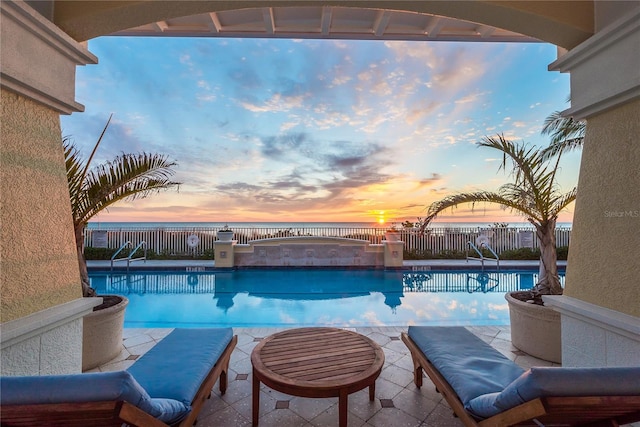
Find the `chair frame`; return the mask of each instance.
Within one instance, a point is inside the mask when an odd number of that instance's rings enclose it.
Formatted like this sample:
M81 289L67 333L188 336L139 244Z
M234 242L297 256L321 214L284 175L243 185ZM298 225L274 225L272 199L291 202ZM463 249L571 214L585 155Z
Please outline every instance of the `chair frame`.
M529 401L484 420L479 421L464 409L463 404L449 383L431 363L417 345L406 333L402 333L401 338L410 351L414 366L413 374L416 387L421 388L423 381L423 371L430 378L439 393L441 393L457 417L468 427L541 426L615 426L640 421L640 396L584 396L542 397Z
M124 422L134 427L169 427L162 422L128 402L122 401L102 401L100 402L86 402L43 404L11 405L1 405L0 410L0 423L1 427L26 426L80 426L121 427ZM178 424L179 427L186 427L194 425L201 410L206 400L210 398L213 387L219 378L220 394L225 395L228 382L228 369L231 355L237 343L238 337L234 335L216 363L208 373L191 403L191 410L185 419Z

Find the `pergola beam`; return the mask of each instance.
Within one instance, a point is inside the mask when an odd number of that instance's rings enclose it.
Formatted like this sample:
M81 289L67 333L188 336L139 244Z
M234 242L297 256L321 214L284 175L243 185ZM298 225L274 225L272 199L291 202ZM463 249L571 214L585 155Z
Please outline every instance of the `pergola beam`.
M379 11L376 17L375 21L373 25L373 31L375 36L379 37L383 35L386 30L390 20L391 16L390 12L385 10L386 11Z
M481 38L487 38L491 36L496 30L496 28L482 25L477 27L475 31L476 31Z
M208 13L208 15L210 22L208 22L208 26L211 31L215 33L220 33L222 30L222 26L219 20L218 14L214 12Z
M429 21L429 22L423 31L431 38L435 38L440 32L445 22L442 18L434 16Z
M326 36L329 35L330 30L331 28L332 16L333 12L332 7L326 6L325 5L322 9L321 24L321 34Z
M154 30L158 32L163 32L169 28L169 27L166 21L160 21L153 23Z
M265 28L266 33L272 35L275 33L275 23L273 11L273 8L263 8L262 10Z

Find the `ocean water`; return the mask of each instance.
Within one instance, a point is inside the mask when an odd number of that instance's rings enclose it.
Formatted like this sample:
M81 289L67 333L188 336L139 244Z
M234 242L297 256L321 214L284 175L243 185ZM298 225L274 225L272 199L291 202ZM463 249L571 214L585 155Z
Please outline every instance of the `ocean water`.
M93 229L150 228L173 227L202 227L221 228L226 225L232 228L276 228L281 229L296 228L325 227L330 228L387 228L393 224L389 222L382 224L375 222L88 222L88 228ZM490 222L433 222L432 227L472 228L481 227L489 227L494 224ZM523 227L532 228L531 224L527 222L507 223L512 227ZM572 223L558 223L557 228L570 228Z

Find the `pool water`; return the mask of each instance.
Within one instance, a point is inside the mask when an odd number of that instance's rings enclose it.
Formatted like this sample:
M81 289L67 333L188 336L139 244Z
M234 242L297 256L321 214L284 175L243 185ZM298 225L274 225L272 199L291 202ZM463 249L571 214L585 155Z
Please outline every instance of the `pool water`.
M308 269L252 269L224 272L200 272L168 271L138 272L130 274L95 272L90 273L91 284L99 294L117 294L127 296L130 301L125 313L125 327L206 327L227 326L238 327L331 326L349 327L364 326L437 325L505 325L509 323L509 314L504 294L509 291L530 289L537 280L537 272L527 271L494 272L450 271L408 271Z

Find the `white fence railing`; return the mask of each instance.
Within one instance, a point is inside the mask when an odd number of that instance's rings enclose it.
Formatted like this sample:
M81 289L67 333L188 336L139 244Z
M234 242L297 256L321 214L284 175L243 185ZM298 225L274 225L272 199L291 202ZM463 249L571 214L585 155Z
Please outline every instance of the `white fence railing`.
M539 281L537 272L515 274L496 272L456 272L414 271L403 274L403 292L465 292L469 293L478 292L498 292L502 293L530 289ZM560 273L559 278L562 286L565 282L565 275Z
M117 249L129 240L134 244L145 241L149 250L161 255L195 255L212 254L216 238L217 228L209 227L163 227L143 228L127 228L85 229L85 246ZM499 254L503 251L525 247L537 248L538 244L533 228L513 227L429 227L424 234L414 229L405 229L400 232L407 251L437 254L448 251L467 251L469 241L475 242L478 237L483 236L488 240L491 247ZM385 228L321 227L277 228L241 228L235 227L233 239L244 245L249 241L269 238L303 236L342 237L367 240L376 245L384 239ZM568 246L571 228L556 228L557 246ZM190 247L189 242L193 243L197 239L197 245ZM198 239L188 238L194 234Z

